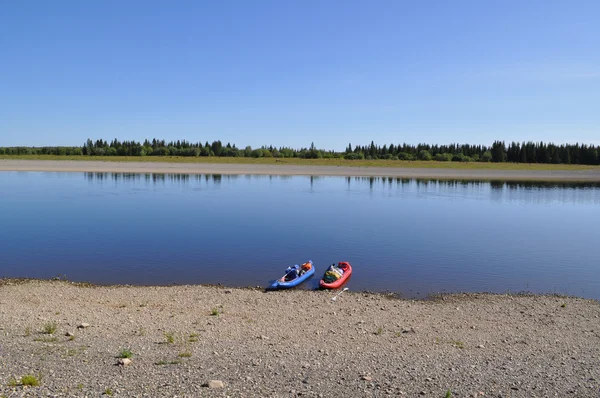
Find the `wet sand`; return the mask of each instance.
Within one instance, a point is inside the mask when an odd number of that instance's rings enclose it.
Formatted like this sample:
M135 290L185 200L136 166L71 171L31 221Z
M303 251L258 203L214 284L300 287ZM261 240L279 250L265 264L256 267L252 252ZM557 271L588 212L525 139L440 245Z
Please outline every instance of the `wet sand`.
M375 167L289 165L229 164L194 163L121 162L99 161L72 161L0 159L0 171L33 171L56 172L103 172L126 173L222 174L285 175L324 176L357 176L372 177L419 178L476 180L533 181L561 181L600 182L600 168L585 170L501 170L479 169L425 168Z

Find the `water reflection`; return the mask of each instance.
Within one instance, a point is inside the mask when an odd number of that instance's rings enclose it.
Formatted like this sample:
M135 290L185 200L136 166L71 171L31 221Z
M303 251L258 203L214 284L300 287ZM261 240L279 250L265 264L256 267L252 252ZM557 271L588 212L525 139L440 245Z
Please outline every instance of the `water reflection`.
M461 198L487 198L495 202L514 201L522 201L528 203L548 203L552 202L573 203L600 203L600 182L554 182L532 181L507 181L493 180L489 181L454 179L420 179L389 177L334 177L312 176L267 175L192 174L170 173L120 173L86 172L83 177L91 183L103 183L109 181L115 184L137 182L156 185L169 183L184 186L203 183L217 186L225 182L235 181L241 177L249 181L295 181L298 185L307 180L311 192L317 192L325 187L334 186L336 181L345 181L345 191L362 190L367 186L371 194L381 191L390 192L394 187L400 192L408 195L413 194L420 196L449 196Z

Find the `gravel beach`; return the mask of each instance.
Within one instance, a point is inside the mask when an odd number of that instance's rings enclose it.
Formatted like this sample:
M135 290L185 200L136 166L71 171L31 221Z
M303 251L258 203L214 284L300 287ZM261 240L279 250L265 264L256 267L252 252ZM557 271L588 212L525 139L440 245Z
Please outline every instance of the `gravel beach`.
M0 281L0 397L42 396L97 397L103 396L130 397L194 396L237 397L380 397L385 396L432 397L492 397L600 397L600 303L593 300L552 296L526 296L475 294L442 296L433 300L413 301L380 294L345 292L334 302L332 291L294 291L272 292L204 286L135 287L131 286L85 286L62 281ZM21 385L22 376L33 374L41 386L31 387ZM130 356L131 363L119 364L121 355Z
M59 172L103 172L126 173L170 173L193 174L233 174L278 175L333 176L352 176L410 178L426 178L449 179L522 181L567 181L596 182L600 181L600 167L586 170L504 170L482 169L426 168L378 167L319 166L315 165L272 165L250 164L176 163L133 162L46 160L30 160L0 159L0 171L36 171Z

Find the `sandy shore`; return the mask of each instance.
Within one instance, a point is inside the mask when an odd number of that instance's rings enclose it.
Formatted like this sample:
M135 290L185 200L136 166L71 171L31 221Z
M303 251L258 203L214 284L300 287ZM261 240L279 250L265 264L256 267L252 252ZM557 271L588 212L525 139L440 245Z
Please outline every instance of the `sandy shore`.
M92 161L17 160L7 159L0 159L0 171L39 171L62 172L105 172L128 173L171 173L194 174L229 174L286 175L339 176L362 176L385 177L450 179L493 180L563 181L580 181L595 182L600 181L600 168L591 170L554 170L550 171L536 170L508 170L462 169L410 168L382 167L354 167L282 165L233 164L183 163L127 162Z
M200 286L150 287L80 287L67 282L33 281L22 283L0 282L0 396L57 396L98 397L109 392L116 396L179 396L286 397L290 396L357 397L406 396L444 397L449 389L455 397L598 397L600 386L600 303L591 300L546 296L456 295L433 301L400 300L389 296L345 292L333 303L331 291L303 291L271 292ZM40 387L22 387L18 381L28 373L42 380ZM130 349L133 362L127 366L117 365L119 352ZM223 388L203 387L211 380L221 380ZM78 328L84 322L90 326Z

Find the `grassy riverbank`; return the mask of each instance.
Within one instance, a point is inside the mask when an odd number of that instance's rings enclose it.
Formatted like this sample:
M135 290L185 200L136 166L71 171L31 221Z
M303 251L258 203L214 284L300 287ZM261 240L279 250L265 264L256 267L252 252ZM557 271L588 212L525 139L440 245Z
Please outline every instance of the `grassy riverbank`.
M180 396L283 397L301 395L311 397L409 396L444 397L449 390L454 397L513 396L595 396L600 386L600 368L596 365L600 352L600 305L597 301L554 296L454 295L431 301L403 300L384 295L346 292L334 302L329 291L294 291L274 292L201 286L144 287L110 286L81 286L67 282L33 281L14 283L0 281L0 395L13 396L98 396L109 391L116 396ZM131 365L117 365L121 356L131 357ZM41 386L24 386L31 375ZM216 388L203 387L210 379L223 382L211 384Z
M196 157L148 156L144 157L134 156L65 156L43 155L24 155L14 156L0 155L0 159L19 160L86 161L119 162L177 163L190 164L241 164L315 166L369 167L390 168L420 168L443 169L484 170L549 171L557 171L600 170L600 166L553 164L519 163L450 162L426 161L376 160L317 159L287 158L257 158L235 157Z

